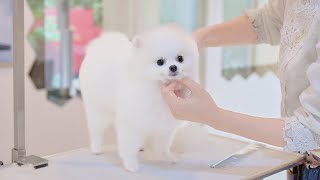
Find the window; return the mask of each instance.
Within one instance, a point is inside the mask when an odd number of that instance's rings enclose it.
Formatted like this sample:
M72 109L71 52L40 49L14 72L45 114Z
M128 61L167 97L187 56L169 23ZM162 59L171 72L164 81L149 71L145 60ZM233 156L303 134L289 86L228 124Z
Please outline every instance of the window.
M90 41L100 35L102 31L101 25L102 23L102 0L64 0L60 1L52 0L28 0L29 5L34 15L35 21L28 34L28 39L36 54L36 62L33 66L42 66L44 74L43 80L45 88L48 90L48 98L58 104L64 104L64 99L69 99L69 92L75 89L77 85L79 70L81 64L84 58L86 46Z
M231 79L238 74L245 78L247 78L250 74L255 73L262 75L268 71L275 71L275 66L277 59L277 55L278 47L272 47L268 45L259 45L255 46L239 46L227 47L223 48L222 57L222 75L227 79ZM267 0L236 0L238 1L230 0L224 0L224 20L229 20L243 14L245 9L255 8L265 3Z
M174 0L176 1L168 0L161 0L160 3L160 23L177 23L189 31L193 31L197 28L198 24L199 10L199 4L198 0Z

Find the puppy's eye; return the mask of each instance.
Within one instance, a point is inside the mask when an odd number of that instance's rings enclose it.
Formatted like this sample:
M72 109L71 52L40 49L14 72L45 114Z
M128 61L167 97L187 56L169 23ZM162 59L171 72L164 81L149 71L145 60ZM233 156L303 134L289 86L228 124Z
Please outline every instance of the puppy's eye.
M177 61L181 63L185 60L184 59L183 56L179 55L178 57L177 55Z
M164 59L160 59L158 60L157 61L157 65L161 66L164 65L165 61Z

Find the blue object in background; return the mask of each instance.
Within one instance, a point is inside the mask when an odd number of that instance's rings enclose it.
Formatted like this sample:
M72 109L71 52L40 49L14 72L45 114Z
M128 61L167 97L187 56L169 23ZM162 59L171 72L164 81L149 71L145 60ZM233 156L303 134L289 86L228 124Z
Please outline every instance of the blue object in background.
M198 0L161 0L160 3L160 23L176 23L180 25L190 32L194 31L197 28L198 24Z

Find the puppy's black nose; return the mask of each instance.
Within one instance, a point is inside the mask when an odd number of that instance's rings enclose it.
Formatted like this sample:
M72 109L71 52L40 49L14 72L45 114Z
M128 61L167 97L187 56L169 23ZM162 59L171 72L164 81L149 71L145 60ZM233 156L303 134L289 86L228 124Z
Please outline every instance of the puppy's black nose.
M177 70L177 66L175 65L173 65L169 67L170 71L172 72L176 72Z

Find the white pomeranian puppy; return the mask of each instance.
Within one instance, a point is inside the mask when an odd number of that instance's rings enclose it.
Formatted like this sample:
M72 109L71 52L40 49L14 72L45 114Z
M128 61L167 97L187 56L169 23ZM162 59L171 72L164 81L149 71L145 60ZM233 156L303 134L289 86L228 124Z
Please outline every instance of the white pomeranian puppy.
M169 108L161 96L160 82L169 83L173 80L189 77L195 80L198 80L198 49L196 43L190 35L182 29L174 25L164 25L146 32L136 37L130 42L126 36L120 33L110 32L102 35L91 43L88 47L86 56L80 70L80 84L82 95L84 101L91 144L91 151L94 153L101 153L104 140L104 132L107 127L113 124L115 128L117 136L118 152L126 170L134 172L138 170L138 153L147 138L152 138L153 148L154 152L163 160L174 161L174 157L170 152L170 148L175 132L181 125L182 121L176 120L171 114Z

